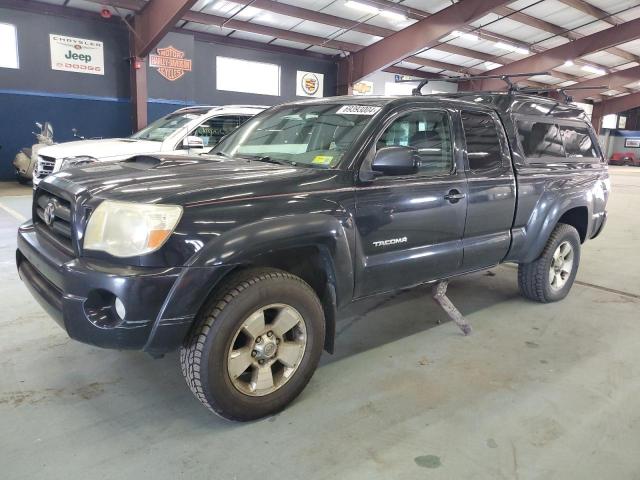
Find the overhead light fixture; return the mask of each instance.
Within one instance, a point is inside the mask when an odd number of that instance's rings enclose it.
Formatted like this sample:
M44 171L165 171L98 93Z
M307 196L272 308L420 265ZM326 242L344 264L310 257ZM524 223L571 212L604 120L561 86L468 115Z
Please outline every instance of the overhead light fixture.
M571 67L569 66L574 66L575 64L573 60L568 60L564 62L564 66Z
M497 48L509 51L526 55L530 54L530 51L528 49L509 44L501 42L496 42L495 45Z
M480 37L478 35L471 33L454 30L450 33L456 37L460 37L468 40L475 41L480 41Z
M380 9L374 6L368 4L352 0L348 0L345 2L345 6L362 11L367 13L380 15L394 20L407 20L406 16L394 11Z
M394 11L386 10L380 10L380 15L393 20L402 21L406 21L407 17L404 15L400 13Z
M583 70L594 74L603 75L607 73L604 69L600 68L590 65L584 65L580 68Z
M490 70L501 67L504 65L495 62L487 61L486 60L483 65L485 69Z

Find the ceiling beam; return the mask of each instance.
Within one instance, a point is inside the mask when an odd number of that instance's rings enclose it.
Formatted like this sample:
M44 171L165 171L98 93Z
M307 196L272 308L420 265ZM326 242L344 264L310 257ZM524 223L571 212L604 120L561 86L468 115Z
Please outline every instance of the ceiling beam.
M494 13L504 16L523 24L570 40L574 40L583 37L584 35L564 28L554 24L527 14L520 11L514 10L506 6L502 6L494 10ZM613 46L605 51L630 61L639 61L640 58L633 54Z
M195 4L197 0L150 0L135 17L134 22L135 36L135 46L134 51L136 56L143 58L148 55L183 16Z
M531 56L496 69L490 70L489 74L501 75L511 73L547 71L561 65L568 60L574 60L590 53L600 51L615 45L633 40L640 37L640 19L636 19L617 26L609 28L556 47L548 49L543 52ZM504 85L500 80L491 79L482 82L482 89L503 89Z
M611 114L620 113L635 108L640 107L640 92L636 92L628 95L610 98L594 105L594 110L597 108L602 116Z
M182 17L186 21L207 25L220 27L264 35L310 45L323 46L346 52L356 52L364 47L362 45L336 40L329 40L325 38L316 36L268 26L261 25L249 22L193 11L188 11Z
M583 0L558 0L562 3L589 15L612 25L618 25L624 23L624 21L593 5Z
M345 86L354 82L373 72L385 68L430 46L437 44L439 39L455 29L465 25L485 15L493 9L508 2L510 0L463 0L437 12L429 17L419 21L351 55L351 58L340 60L342 67L338 70L343 73L338 83Z
M640 66L618 71L613 73L581 82L571 86L576 87L592 87L605 86L610 90L620 90L620 87L630 84L640 79ZM577 90L569 92L575 101L580 101L590 97L596 96L603 89L596 89L592 90Z

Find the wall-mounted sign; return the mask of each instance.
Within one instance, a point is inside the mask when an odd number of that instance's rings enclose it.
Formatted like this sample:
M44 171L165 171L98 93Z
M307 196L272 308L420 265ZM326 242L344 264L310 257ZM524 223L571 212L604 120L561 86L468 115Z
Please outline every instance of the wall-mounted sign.
M640 148L640 138L625 138L625 148Z
M56 34L50 34L51 67L53 70L66 71L98 75L104 75L104 62L103 43L99 41L64 36Z
M184 73L192 71L192 60L184 58L186 53L171 46L168 47L156 49L156 54L149 54L149 65L152 67L157 68L159 73L165 78L170 81L174 81L182 77Z
M369 81L359 81L361 82L354 83L352 87L353 95L373 95L373 82Z
M323 97L323 83L324 75L319 73L297 71L297 79L296 96Z

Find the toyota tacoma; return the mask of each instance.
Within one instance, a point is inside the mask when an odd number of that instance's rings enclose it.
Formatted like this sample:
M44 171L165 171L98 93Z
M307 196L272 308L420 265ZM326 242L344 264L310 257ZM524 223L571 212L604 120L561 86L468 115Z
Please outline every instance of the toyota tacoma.
M177 348L187 384L206 408L228 419L251 420L280 411L301 392L313 374L323 350L333 352L336 319L344 307L363 298L423 284L438 282L507 262L518 264L518 285L524 297L542 303L562 300L572 287L580 261L581 245L599 234L605 223L610 184L607 166L593 130L580 108L547 98L517 92L469 93L404 97L338 97L290 103L268 109L242 125L205 156L141 155L121 162L73 168L44 178L34 193L32 220L19 227L17 259L19 274L39 302L72 339L106 348L143 350L156 357Z

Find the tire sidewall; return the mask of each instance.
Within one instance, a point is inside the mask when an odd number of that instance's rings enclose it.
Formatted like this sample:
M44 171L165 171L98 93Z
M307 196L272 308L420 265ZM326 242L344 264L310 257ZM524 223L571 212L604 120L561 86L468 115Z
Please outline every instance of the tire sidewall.
M544 292L546 299L551 302L560 300L566 297L571 289L578 271L580 259L580 238L577 232L573 227L565 226L561 234L554 238L547 251L547 255L545 255L544 270L545 275ZM549 273L554 254L560 244L566 241L569 242L573 250L574 255L572 269L569 279L561 289L556 290L551 287L549 279Z
M211 402L212 407L223 416L244 420L256 419L281 410L296 397L304 388L313 374L321 355L324 342L324 317L322 308L312 289L299 281L285 277L278 277L258 281L245 288L227 304L215 319L207 336L202 350L201 375L204 393ZM304 355L298 368L292 377L276 391L264 396L249 396L239 391L232 383L227 371L227 357L230 346L242 322L251 314L260 308L277 303L287 304L296 309L304 319L307 336L307 342ZM212 312L218 307L214 304Z

